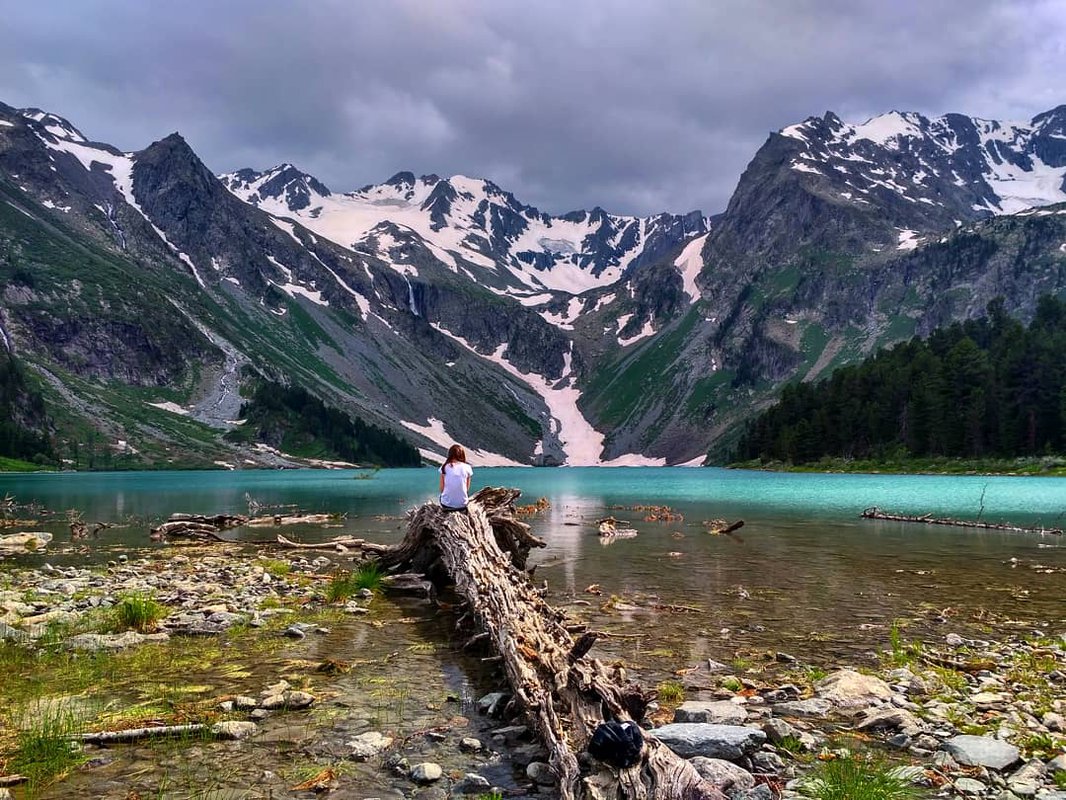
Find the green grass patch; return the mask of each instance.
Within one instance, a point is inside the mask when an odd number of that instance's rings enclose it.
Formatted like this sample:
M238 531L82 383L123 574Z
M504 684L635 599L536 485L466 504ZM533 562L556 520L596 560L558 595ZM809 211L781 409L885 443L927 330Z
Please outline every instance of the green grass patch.
M18 727L16 738L16 748L7 765L7 772L28 777L28 788L31 796L73 768L84 762L85 758L74 744L71 737L79 728L78 721L72 711L68 709L46 707L40 704L33 708L24 709L20 718L15 723Z
M801 793L816 800L907 800L919 796L908 780L895 774L891 765L875 759L851 756L823 762L802 781Z
M49 471L54 471L55 468L51 466L38 464L18 459L0 456L0 472L26 472Z
M676 705L682 703L685 697L685 692L683 687L679 682L667 680L661 683L657 686L657 694L658 700L662 703L670 705Z
M370 561L360 565L355 571L335 573L326 589L326 600L330 603L344 602L363 589L378 591L385 576L377 562Z
M169 613L168 607L160 603L150 594L138 593L132 593L123 597L115 607L115 613L116 625L122 630L132 630L142 633L150 632L155 629L159 621L166 617Z

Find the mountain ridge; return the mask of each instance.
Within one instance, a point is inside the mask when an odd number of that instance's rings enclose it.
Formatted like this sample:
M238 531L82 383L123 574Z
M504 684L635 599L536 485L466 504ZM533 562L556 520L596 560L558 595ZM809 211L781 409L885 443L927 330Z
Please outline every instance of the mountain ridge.
M1066 166L1060 143L1064 106L1035 117L1039 130L945 151L941 119L884 115L856 126L828 114L772 133L751 161L724 213L627 217L596 208L552 216L526 205L489 180L398 172L386 181L341 194L288 163L262 172L246 169L215 177L178 133L130 154L90 140L60 116L0 107L0 256L0 269L39 285L10 284L0 295L4 334L31 356L30 367L53 377L54 400L76 405L84 393L102 408L123 407L106 426L120 431L134 408L152 416L132 428L153 442L200 436L205 454L235 423L246 368L282 384L297 384L368 422L406 436L432 461L457 439L486 464L687 464L728 443L740 420L792 380L808 380L937 322L974 315L999 291L1016 314L1031 315L1037 292L1061 293L1066 284L1057 210L994 215L1013 194L987 194L1006 182L980 177L1030 166L1055 179ZM95 255L93 279L107 281L88 304L75 250L88 246ZM74 324L73 340L40 321L48 316ZM955 185L963 159L973 178L967 190ZM238 463L249 454L226 446L224 462ZM141 274L144 286L108 276ZM1061 186L1036 182L1054 199ZM157 395L132 399L133 386ZM156 427L182 431L158 438Z

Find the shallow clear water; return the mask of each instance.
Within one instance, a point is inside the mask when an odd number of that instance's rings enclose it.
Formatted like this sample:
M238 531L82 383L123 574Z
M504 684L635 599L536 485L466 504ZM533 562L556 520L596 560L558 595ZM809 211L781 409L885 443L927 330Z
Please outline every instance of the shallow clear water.
M591 601L595 610L604 598L584 592L590 584L600 584L603 593L632 600L636 610L606 612L596 622L652 634L683 658L727 656L744 647L776 647L814 655L844 658L885 643L887 625L898 616L930 620L922 635L935 635L938 625L985 624L991 620L1060 624L1066 619L1066 549L1061 537L860 520L859 511L869 506L905 513L975 519L984 503L983 519L1061 528L1066 510L1066 478L958 476L819 475L676 468L475 469L474 485L517 486L528 503L545 496L552 506L530 522L548 546L536 554L537 579L548 579L556 603ZM401 536L403 511L435 496L437 473L428 469L383 470L362 481L351 471L181 472L2 476L0 491L56 511L79 509L87 521L128 522L127 527L106 530L88 552L49 555L53 560L99 558L113 546L148 546L148 523L176 512L246 512L248 496L263 504L293 504L302 510L347 513L339 528L286 529L286 534L309 539L351 533L389 542ZM632 523L640 535L603 546L596 534L596 519L609 514ZM667 505L684 516L683 522L646 522L633 505ZM746 526L734 536L709 536L700 522L712 518L743 519ZM61 516L44 528L68 539ZM694 612L654 610L661 604L690 606ZM270 529L258 529L247 538L274 536Z

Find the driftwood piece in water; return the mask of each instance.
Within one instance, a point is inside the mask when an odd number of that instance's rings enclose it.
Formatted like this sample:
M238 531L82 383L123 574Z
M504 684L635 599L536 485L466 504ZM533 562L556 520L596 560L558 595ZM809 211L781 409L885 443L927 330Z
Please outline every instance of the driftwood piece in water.
M601 538L631 538L638 535L637 530L632 528L618 527L621 522L612 516L601 519L597 521L597 526L598 533Z
M28 782L29 778L26 776L19 774L11 774L9 775L0 775L0 787L8 787L17 785Z
M163 540L181 538L203 540L224 541L218 534L223 531L237 527L247 522L248 518L243 516L222 514L210 516L179 513L175 513L165 522L151 530L150 534L153 539L159 539Z
M317 514L264 515L247 520L244 524L251 526L265 526L302 524L319 525L337 521L344 515L316 513Z
M930 514L920 516L897 514L886 512L877 507L871 507L864 510L861 514L861 518L894 521L982 529L1021 533L1033 533L1062 535L1062 529L1052 529L1027 527L1004 523L994 523L944 518L933 518Z
M738 520L730 524L725 520L711 520L703 523L707 528L707 532L715 535L722 534L730 534L739 529L745 526L744 520Z
M386 550L386 546L370 543L361 538L349 537L337 537L322 542L312 543L297 542L278 533L276 537L276 544L281 547L287 549L320 550L340 550L353 548L376 552Z
M98 744L131 742L151 738L163 738L175 736L182 736L195 733L204 733L210 730L207 724L196 723L191 724L164 726L151 726L131 729L78 734L74 737L79 741Z
M567 628L565 615L547 603L524 571L530 548L545 544L531 535L527 526L514 518L513 503L520 493L512 489L484 489L473 497L466 512L446 512L434 502L409 512L406 538L378 558L383 567L432 575L441 583L453 583L480 633L487 633L521 709L550 754L550 763L559 783L559 797L568 800L724 800L724 795L652 735L647 735L639 764L619 771L598 761L592 774L581 775L576 754L585 749L596 728L605 721L641 719L648 696L626 681L622 668L608 668L587 654L593 642L586 638L575 640Z

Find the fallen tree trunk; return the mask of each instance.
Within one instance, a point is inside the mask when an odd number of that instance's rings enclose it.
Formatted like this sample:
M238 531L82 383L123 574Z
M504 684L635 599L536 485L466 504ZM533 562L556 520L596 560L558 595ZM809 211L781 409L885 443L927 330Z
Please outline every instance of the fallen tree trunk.
M205 724L194 723L181 725L163 726L152 726L122 730L78 734L74 737L79 741L96 744L123 743L143 740L149 738L162 738L195 734L202 734L209 731L209 726Z
M892 521L929 524L1024 533L1033 533L1062 535L1063 531L1059 529L1051 529L1026 527L1003 523L993 523L945 518L933 518L930 514L918 516L912 515L895 514L883 511L877 507L871 507L864 510L861 514L861 518Z
M464 601L479 633L497 653L517 701L550 754L550 763L559 783L559 796L565 800L724 800L725 796L653 736L646 733L639 763L620 770L589 758L594 768L583 773L577 759L598 726L606 721L641 721L648 699L637 686L628 683L621 667L608 668L587 654L596 641L595 633L573 639L563 613L549 605L530 581L524 569L531 548L545 546L513 515L517 489L489 489L477 492L466 511L446 512L434 502L409 512L405 540L379 554L379 563L387 569L426 575L439 585L451 583Z

